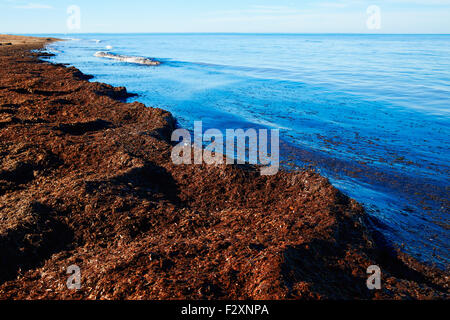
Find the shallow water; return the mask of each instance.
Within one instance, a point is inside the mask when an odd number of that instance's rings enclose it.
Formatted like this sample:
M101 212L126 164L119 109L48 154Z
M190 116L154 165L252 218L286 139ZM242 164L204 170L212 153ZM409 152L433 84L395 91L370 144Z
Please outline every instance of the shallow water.
M331 180L334 185L363 204L373 219L376 227L394 245L422 260L446 268L449 264L449 208L450 76L450 35L224 35L135 34L119 35L69 35L74 40L52 44L50 48L56 55L50 61L74 65L82 71L95 76L94 80L127 87L129 91L139 94L138 101L171 111L183 127L192 128L194 121L203 120L203 128L279 128L285 165L312 165ZM155 58L164 63L156 67L116 61L93 56L99 50L121 55Z

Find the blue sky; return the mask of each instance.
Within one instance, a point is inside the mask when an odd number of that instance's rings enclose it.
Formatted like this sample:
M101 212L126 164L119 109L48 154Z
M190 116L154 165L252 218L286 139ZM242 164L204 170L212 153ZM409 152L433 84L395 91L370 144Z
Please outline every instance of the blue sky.
M212 32L277 33L450 33L450 0L339 0L335 1L329 0L230 0L224 1L208 0L180 0L150 1L130 0L123 1L89 0L33 0L29 1L13 0L0 0L0 33L95 33L142 32ZM367 8L372 5L380 7L381 29L369 29L366 22L368 18ZM66 9L71 5L77 5L80 9L80 29L70 30L67 25L68 14Z

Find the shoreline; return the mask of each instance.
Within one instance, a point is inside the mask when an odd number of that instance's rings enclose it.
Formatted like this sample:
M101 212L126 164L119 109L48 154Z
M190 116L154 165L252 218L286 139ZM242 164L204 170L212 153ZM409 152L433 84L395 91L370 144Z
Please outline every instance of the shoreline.
M3 156L0 172L0 252L7 262L0 265L0 299L248 299L343 299L448 298L448 287L444 272L422 265L401 252L394 256L377 244L367 226L367 218L361 206L338 191L324 178L310 171L282 172L273 177L260 177L254 169L231 166L174 166L170 161L170 135L175 126L171 113L139 104L122 102L128 95L126 89L88 81L88 77L76 69L40 61L41 53L31 53L54 39L25 38L0 36L0 42L12 42L7 46L0 46L0 63L7 72L0 76L0 152ZM65 269L72 264L80 265L83 276L83 288L76 292L67 289ZM378 264L383 272L383 288L372 292L366 288L366 268Z
M280 162L286 169L311 167L330 180L334 186L363 205L375 221L374 226L397 248L424 263L445 270L449 264L446 243L450 240L443 224L448 206L444 180L446 164L444 155L436 141L445 141L445 136L432 128L440 128L440 122L424 118L416 113L407 115L390 108L386 109L386 102L366 102L364 96L353 97L342 92L357 90L351 83L333 89L324 77L319 77L325 86L315 85L308 81L306 86L296 87L295 83L302 83L302 75L283 77L292 81L273 82L277 75L268 70L268 74L258 74L263 71L256 65L246 71L230 61L223 66L203 65L201 61L219 62L217 53L212 54L206 49L219 39L198 37L206 51L187 45L188 55L183 60L182 45L184 39L193 41L197 38L179 36L173 39L173 53L164 54L164 36L142 38L143 46L139 45L139 37L118 35L111 38L99 35L80 35L77 39L51 44L47 49L56 56L43 59L49 62L66 63L96 77L93 81L99 81L116 86L123 86L141 96L128 101L138 101L150 106L157 106L174 114L181 126L192 131L195 120L204 119L205 130L212 128L226 132L228 127L253 128L280 128ZM144 44L149 41L155 41L154 56L170 56L162 68L149 68L127 63L115 63L108 60L92 58L93 53L113 45L111 52L118 54L146 57L151 48ZM268 41L254 37L252 41L262 41L261 54L266 52ZM231 38L227 41L232 49L234 43L243 43L237 38ZM244 54L245 65L252 65L249 54ZM228 74L241 74L244 78L231 79ZM388 122L377 134L374 130L383 122ZM299 46L308 42L307 38L298 38ZM291 73L295 71L288 67L279 71ZM428 136L427 142L421 143L420 136ZM223 85L228 81L237 81L235 85ZM294 93L305 97L299 100L294 98ZM424 96L425 100L434 101L439 99ZM241 103L247 104L245 108L238 109ZM229 54L239 54L233 48ZM351 108L361 103L357 111ZM358 121L354 117L354 112L359 114ZM431 152L428 157L423 152L427 150ZM195 81L206 83L198 86ZM263 110L267 102L269 110ZM331 43L324 38L323 44ZM199 80L186 81L192 77ZM401 143L409 140L408 144Z

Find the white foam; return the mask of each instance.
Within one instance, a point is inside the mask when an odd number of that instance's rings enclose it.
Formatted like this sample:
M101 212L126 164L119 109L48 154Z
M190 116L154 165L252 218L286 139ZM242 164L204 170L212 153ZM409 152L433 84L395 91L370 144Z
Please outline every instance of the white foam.
M156 65L160 65L160 62L147 58L143 57L131 56L120 55L112 53L105 52L99 51L101 52L97 52L93 55L96 57L112 59L119 61L138 64L149 65L155 66Z
M108 44L105 48L108 50L112 50L113 48L113 46L109 45Z

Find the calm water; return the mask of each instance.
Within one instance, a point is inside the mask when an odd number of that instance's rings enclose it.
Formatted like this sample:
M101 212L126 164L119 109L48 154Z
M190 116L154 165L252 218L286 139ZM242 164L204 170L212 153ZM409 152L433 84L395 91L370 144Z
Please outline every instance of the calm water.
M138 101L171 111L183 127L192 128L194 120L203 120L204 128L279 128L282 141L282 153L285 166L312 165L331 180L335 186L364 204L376 227L394 245L422 260L445 268L449 265L450 131L450 35L174 35L130 35L70 35L74 40L53 44L50 49L57 55L50 61L70 64L95 77L94 81L127 87L129 91L139 94ZM97 51L109 51L116 54L157 58L164 63L159 68L93 57Z

